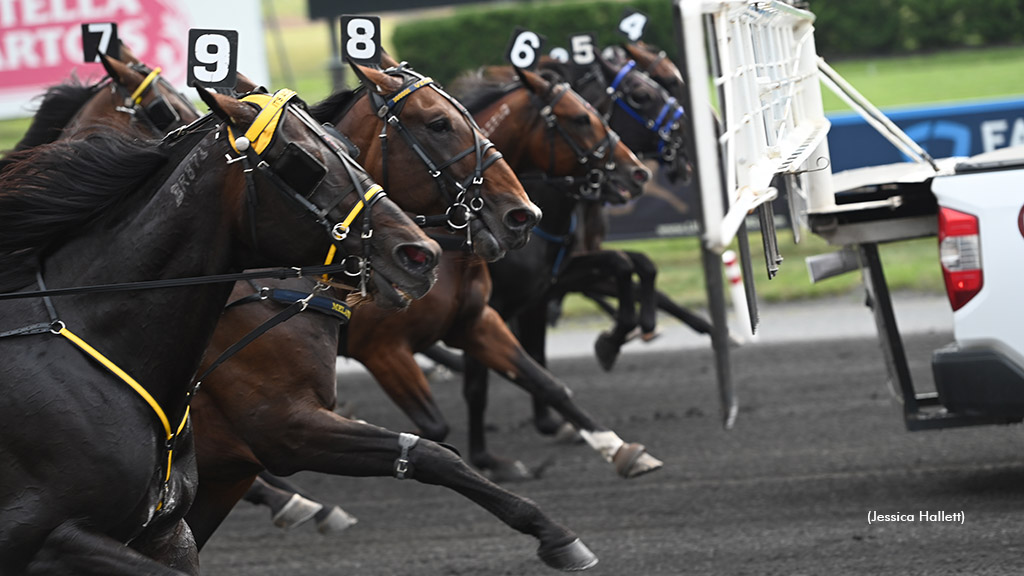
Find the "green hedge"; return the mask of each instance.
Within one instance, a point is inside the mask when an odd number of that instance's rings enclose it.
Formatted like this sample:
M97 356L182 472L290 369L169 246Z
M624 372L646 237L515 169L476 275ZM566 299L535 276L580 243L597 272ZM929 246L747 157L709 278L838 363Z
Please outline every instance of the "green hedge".
M623 1L606 0L602 1L526 2L496 6L490 5L459 9L451 17L403 23L394 29L392 40L398 56L443 82L451 80L461 72L484 65L503 64L508 40L517 25L546 36L545 50L565 44L570 35L587 32L596 33L600 46L623 42L625 38L615 30L625 8L637 9L649 16L649 22L644 37L647 42L673 51L672 1L668 0L645 0ZM810 9L816 13L816 41L819 54L829 59L876 54L897 54L918 51L1010 43L1024 41L1024 0L809 0Z

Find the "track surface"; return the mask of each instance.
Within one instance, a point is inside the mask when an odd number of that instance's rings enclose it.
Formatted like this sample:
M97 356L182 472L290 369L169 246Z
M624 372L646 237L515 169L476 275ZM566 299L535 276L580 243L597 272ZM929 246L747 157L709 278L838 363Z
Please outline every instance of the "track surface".
M698 574L749 575L842 574L1017 574L1024 549L1024 437L1019 427L985 427L909 433L903 427L897 403L887 390L880 349L873 339L806 344L754 345L733 352L734 375L742 409L733 431L720 426L710 350L624 355L612 373L603 373L593 358L557 360L551 366L573 389L579 402L626 440L641 442L667 465L656 473L626 482L586 446L557 444L535 433L527 422L529 406L526 395L503 380L491 380L491 446L532 466L552 460L541 479L511 487L539 503L551 516L575 530L601 560L589 573L620 576ZM514 532L466 500L447 490L394 479L354 479L300 473L291 478L309 491L342 506L361 522L337 536L321 536L311 523L286 532L271 525L268 510L241 502L201 554L204 574L248 576L298 574L388 575L554 575L534 555L535 541ZM357 375L340 382L340 395L355 403L358 417L398 430L408 430L408 423L367 376ZM459 379L435 381L434 390L453 427L452 444L465 447L465 417ZM930 385L929 351L952 340L947 333L905 339L917 381ZM881 514L964 513L964 523L911 521L868 524L871 510Z

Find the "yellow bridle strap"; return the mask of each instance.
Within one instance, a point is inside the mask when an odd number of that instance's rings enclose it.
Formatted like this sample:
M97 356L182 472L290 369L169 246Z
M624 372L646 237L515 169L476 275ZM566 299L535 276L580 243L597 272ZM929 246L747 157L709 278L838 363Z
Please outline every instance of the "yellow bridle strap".
M357 202L356 204L342 223L342 226L347 230L361 211L364 204L369 202L380 193L383 193L383 188L377 184L373 184L364 195L365 202ZM332 243L329 248L324 264L329 266L333 261L337 251L336 245ZM328 281L330 277L326 274L322 274L322 278L324 282Z
M162 68L158 67L151 72L145 78L135 91L131 94L130 98L135 105L141 104L142 98L146 91L159 76Z
M261 107L261 111L244 135L256 153L260 154L270 145L285 106L290 99L296 96L296 92L289 89L281 89L271 96L264 94L254 94L244 97L242 101L254 103ZM235 145L235 138L229 125L228 130L229 142L235 151L241 153Z
M428 77L425 77L404 89L389 100L389 107L392 107L400 101L416 90L424 86L433 82L432 78Z
M357 202L343 222L342 225L345 229L349 228L362 209L364 204L369 203L374 197L383 192L381 185L373 184L366 192L364 196L365 202Z

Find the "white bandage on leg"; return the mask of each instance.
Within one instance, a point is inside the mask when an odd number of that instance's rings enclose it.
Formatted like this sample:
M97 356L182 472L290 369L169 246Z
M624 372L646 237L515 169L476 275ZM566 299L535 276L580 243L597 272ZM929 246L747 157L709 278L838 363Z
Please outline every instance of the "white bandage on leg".
M594 449L600 452L606 461L610 463L618 450L625 442L612 431L605 431L591 432L584 430L579 431L582 438Z

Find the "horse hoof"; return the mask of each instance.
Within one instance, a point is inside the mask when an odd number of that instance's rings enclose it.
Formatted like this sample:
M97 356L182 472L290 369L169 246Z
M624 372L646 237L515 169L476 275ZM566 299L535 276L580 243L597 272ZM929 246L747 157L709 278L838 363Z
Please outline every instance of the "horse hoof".
M607 332L603 332L598 337L594 344L595 354L601 367L606 371L610 371L614 365L620 352L621 342L617 342L613 335Z
M538 556L545 564L553 568L564 571L582 571L592 567L598 563L598 559L588 547L577 538L570 543L548 551L538 549Z
M317 520L317 531L323 535L336 534L342 532L358 522L357 518L349 514L337 506L333 506L327 515Z
M323 505L306 498L298 494L294 494L283 507L272 516L272 520L275 526L285 529L290 529L300 525L314 517L323 507Z
M498 484L508 482L519 482L536 479L536 474L533 472L519 460L513 461L505 461L497 464L485 470L485 475L492 481Z
M613 462L619 475L624 478L633 478L657 470L663 466L663 462L647 453L644 445L633 443L628 443L622 445L617 451L613 458Z

